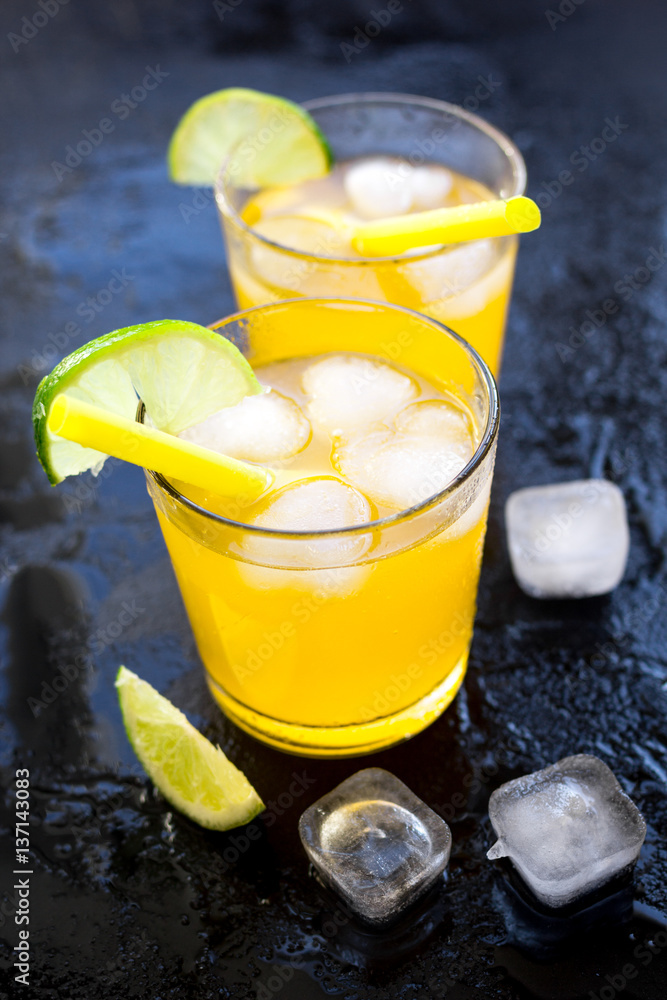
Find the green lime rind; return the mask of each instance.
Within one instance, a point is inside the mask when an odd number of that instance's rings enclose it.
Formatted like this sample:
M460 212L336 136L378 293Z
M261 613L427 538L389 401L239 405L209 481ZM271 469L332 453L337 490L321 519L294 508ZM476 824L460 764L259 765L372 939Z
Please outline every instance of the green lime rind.
M142 399L154 426L169 433L177 434L223 408L237 404L244 396L261 392L261 388L249 364L238 349L220 334L193 323L173 320L160 320L114 331L82 346L60 362L38 385L33 406L33 424L38 457L51 483L55 485L65 478L92 469L96 474L109 456L52 434L47 425L48 414L54 397L63 392L130 419L135 419L138 398Z
M304 108L286 99L245 88L229 88L208 94L195 102L182 117L171 138L167 158L170 178L178 184L212 186L227 156L235 150L230 170L239 184L258 187L293 184L327 175L334 160L329 143L312 117Z
M186 716L151 686L122 665L118 671L115 683L127 736L140 762L155 785L172 806L203 827L213 830L226 830L246 824L264 810L264 803L243 773L232 764L220 748L213 745L189 722Z

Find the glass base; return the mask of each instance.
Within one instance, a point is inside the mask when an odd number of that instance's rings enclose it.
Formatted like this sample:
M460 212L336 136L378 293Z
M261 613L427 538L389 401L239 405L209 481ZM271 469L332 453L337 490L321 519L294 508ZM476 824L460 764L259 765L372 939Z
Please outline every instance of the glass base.
M344 726L309 726L283 722L257 712L230 696L207 671L206 678L212 694L225 714L239 727L262 742L287 753L310 757L350 757L374 753L411 738L424 729L438 718L453 700L463 680L467 665L468 655L467 650L454 668L436 688L420 700L396 713L379 718L367 723L352 724Z

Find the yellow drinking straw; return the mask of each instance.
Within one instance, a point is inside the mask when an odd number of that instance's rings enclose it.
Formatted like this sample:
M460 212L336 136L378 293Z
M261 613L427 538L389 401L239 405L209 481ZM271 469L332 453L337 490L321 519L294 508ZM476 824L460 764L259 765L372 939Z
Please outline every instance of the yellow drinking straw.
M437 209L383 219L356 226L352 238L353 247L363 256L394 256L416 247L464 242L472 240L530 232L538 228L542 219L538 205L531 199L523 196L504 200L500 199Z
M49 430L54 434L114 457L155 471L181 481L226 497L246 496L250 500L260 496L273 480L271 471L220 454L75 398L62 393L56 396L50 408L47 422Z

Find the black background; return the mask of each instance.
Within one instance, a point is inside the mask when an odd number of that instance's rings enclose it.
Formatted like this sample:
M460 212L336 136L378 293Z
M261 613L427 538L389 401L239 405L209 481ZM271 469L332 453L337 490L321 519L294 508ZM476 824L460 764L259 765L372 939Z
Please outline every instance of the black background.
M663 998L667 983L667 755L665 625L665 269L647 269L664 255L666 17L662 3L603 0L484 3L407 1L364 47L359 32L386 4L241 1L235 4L69 0L35 32L21 20L43 10L36 1L4 0L0 17L3 214L0 230L2 332L0 497L3 670L0 764L5 797L0 852L0 997L61 998L179 997L382 998ZM320 763L288 757L261 747L225 722L211 703L140 470L111 463L98 481L87 475L50 490L34 456L28 415L37 381L63 354L113 328L166 315L208 323L234 308L212 201L169 184L163 158L178 116L198 97L221 86L249 86L299 99L367 89L403 91L462 103L489 74L499 84L478 112L514 137L528 162L529 191L543 206L543 227L522 242L501 383L503 421L473 650L465 690L441 720L413 742L372 759L396 773L451 822L454 844L447 892L406 931L420 941L368 940L339 913L337 925L309 875L295 830L300 811L359 766L357 762ZM521 913L508 905L503 874L483 857L490 841L485 802L499 782L578 751L596 753L608 763L645 814L649 830L635 878L636 911L631 923L577 936L559 950L531 950L539 924L515 930ZM513 583L502 528L502 505L512 488L602 474L621 485L629 505L633 543L626 578L610 597L570 603L532 602ZM122 661L182 707L207 736L219 742L274 806L258 840L206 833L170 811L147 783L123 735L112 679ZM18 766L32 773L31 986L13 984L13 776ZM115 128L78 166L63 173L52 166L110 113ZM167 75L125 119L110 111L114 101L141 83L148 66ZM580 150L601 135L607 118L620 123L618 138L582 168ZM67 689L35 716L32 705L72 663ZM598 326L586 322L607 299L619 307ZM124 279L121 293L102 296L116 270ZM124 601L131 609L132 623L117 628ZM288 791L296 773L307 787L298 796Z

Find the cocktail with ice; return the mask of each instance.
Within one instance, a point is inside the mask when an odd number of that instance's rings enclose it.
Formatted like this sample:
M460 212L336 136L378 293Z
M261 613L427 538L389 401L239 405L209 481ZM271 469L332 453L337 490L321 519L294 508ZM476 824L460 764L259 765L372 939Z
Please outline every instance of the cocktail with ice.
M465 110L433 99L391 94L355 94L313 101L304 106L327 138L336 160L330 173L297 184L251 184L242 168L256 150L248 141L230 157L218 177L216 195L228 251L228 264L240 308L298 296L351 296L397 303L424 313L452 327L478 350L495 373L499 367L518 242L516 234L452 244L445 240L390 256L367 256L351 236L354 227L367 221L523 195L526 171L519 151L506 136ZM272 136L266 128L265 149L271 150Z
M496 439L498 408L494 382L487 368L462 340L431 319L385 304L301 299L252 310L216 324L215 329L239 345L269 393L248 397L184 432L183 438L246 461L261 462L275 477L271 490L258 499L226 499L149 472L148 482L213 694L225 712L244 729L281 748L314 756L369 752L410 737L434 720L452 700L463 678L470 646Z
M450 702L464 677L471 635L497 432L498 406L494 381L486 365L463 340L433 320L399 307L365 301L302 298L238 313L209 329L169 319L116 331L83 346L61 362L38 388L33 412L38 453L51 483L87 469L98 470L110 454L149 468L148 482L212 691L227 714L242 727L276 746L302 753L328 755L368 752L410 737L434 720Z

